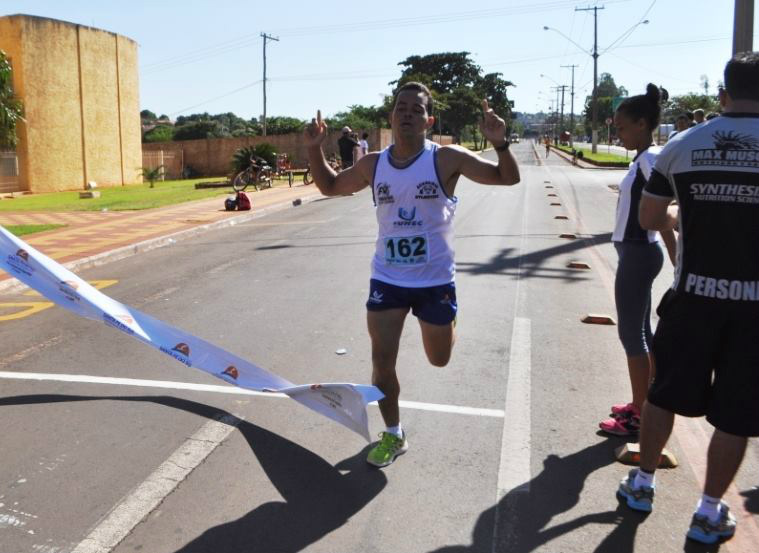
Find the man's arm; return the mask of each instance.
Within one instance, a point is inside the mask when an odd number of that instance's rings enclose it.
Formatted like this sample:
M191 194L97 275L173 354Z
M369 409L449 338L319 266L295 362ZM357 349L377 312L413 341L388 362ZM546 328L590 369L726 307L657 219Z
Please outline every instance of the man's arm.
M669 198L650 195L644 193L640 200L638 217L641 228L649 230L657 230L661 232L671 231L676 227L678 219L678 207L670 205L672 200Z
M304 130L304 140L308 152L310 171L316 185L325 196L331 196L344 195L359 191L370 183L377 155L370 155L363 158L352 167L339 173L333 170L327 162L322 149L322 145L327 135L327 124L322 120L320 110L317 110L317 116Z
M487 100L483 99L482 103L483 111L483 119L479 125L483 136L493 144L497 155L497 162L487 160L463 147L457 146L449 146L445 147L453 161L451 171L446 173L453 175L460 174L474 181L482 184L505 185L514 185L520 181L519 169L516 160L508 148L508 139L506 135L506 125L504 120L496 115L489 106Z

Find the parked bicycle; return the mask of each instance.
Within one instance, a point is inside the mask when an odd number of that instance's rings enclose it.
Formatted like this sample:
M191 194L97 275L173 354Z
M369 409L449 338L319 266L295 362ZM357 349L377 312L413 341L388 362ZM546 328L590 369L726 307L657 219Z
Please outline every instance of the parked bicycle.
M338 173L342 171L342 165L340 161L337 156L333 154L328 158L327 162L333 170ZM311 185L314 181L310 169L308 165L303 176L303 181L305 185Z
M272 187L272 169L263 158L255 156L251 156L250 160L250 164L247 168L236 175L232 181L232 187L236 192L243 191L251 184L258 190L262 188Z

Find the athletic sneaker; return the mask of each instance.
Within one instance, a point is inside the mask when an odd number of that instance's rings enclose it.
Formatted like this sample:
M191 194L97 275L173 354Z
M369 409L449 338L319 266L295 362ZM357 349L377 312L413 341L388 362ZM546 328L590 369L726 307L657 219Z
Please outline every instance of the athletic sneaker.
M694 513L690 528L686 535L687 538L706 544L713 544L722 539L729 539L734 535L736 527L736 519L729 511L728 505L722 500L719 507L720 513L720 518L715 522L711 522L707 516L701 515Z
M640 410L632 403L628 403L626 404L617 404L612 406L610 416L614 418L621 417L628 417L634 415L640 417Z
M598 427L605 433L617 436L628 437L634 437L638 436L640 428L640 417L632 414L630 416L626 417L619 416L610 418L600 422Z
M652 511L653 507L653 501L655 493L655 486L650 487L646 486L642 486L636 489L632 486L639 469L631 469L626 478L621 481L616 495L621 499L626 500L628 507L635 510L648 513Z
M369 453L367 457L367 462L372 465L379 467L383 467L391 464L397 456L401 455L408 450L408 441L404 430L402 439L388 432L382 432L379 434L380 440L374 448Z

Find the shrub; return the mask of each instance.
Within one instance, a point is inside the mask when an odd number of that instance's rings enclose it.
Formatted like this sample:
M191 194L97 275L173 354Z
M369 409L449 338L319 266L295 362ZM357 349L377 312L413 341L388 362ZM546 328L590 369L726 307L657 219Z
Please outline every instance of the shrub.
M241 148L233 155L232 162L232 167L235 174L247 168L250 164L250 157L255 156L263 158L272 167L276 167L277 152L272 144L268 143L262 143L257 145Z

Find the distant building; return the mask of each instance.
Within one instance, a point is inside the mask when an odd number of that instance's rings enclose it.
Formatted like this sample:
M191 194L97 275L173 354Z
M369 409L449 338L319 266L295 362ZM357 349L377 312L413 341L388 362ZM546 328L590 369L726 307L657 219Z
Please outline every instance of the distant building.
M18 133L16 190L38 192L83 189L87 181L95 181L100 186L113 186L142 181L138 174L142 164L137 45L133 40L110 32L63 21L28 15L0 16L0 48L6 52L12 64L14 91L23 103L26 121L19 126Z

